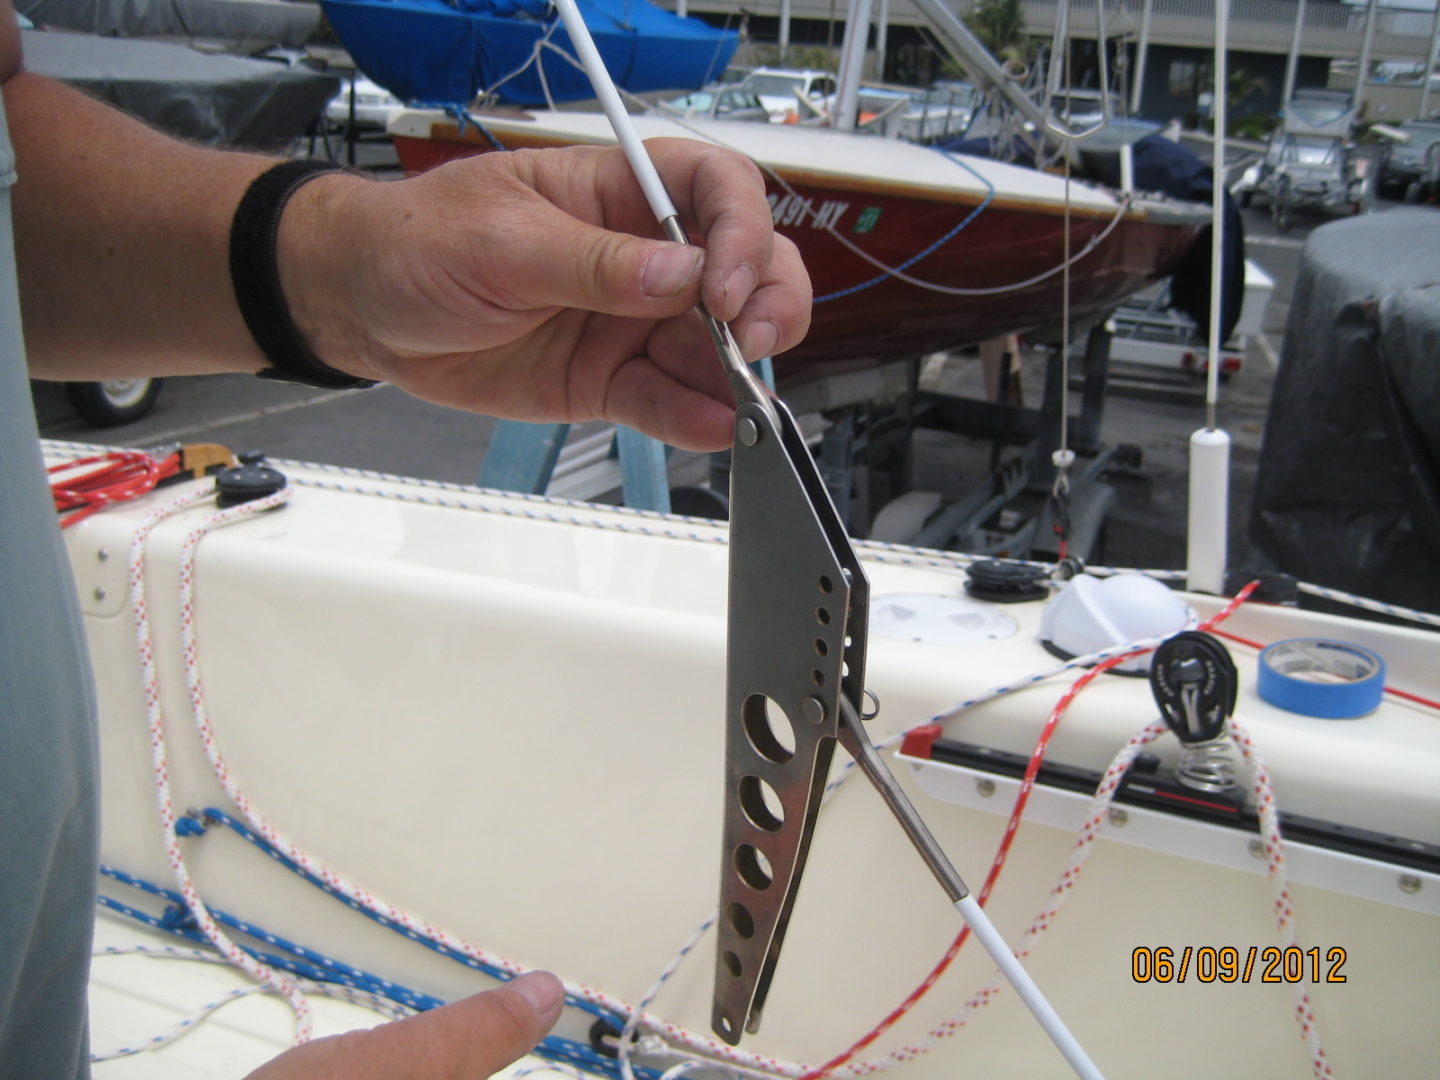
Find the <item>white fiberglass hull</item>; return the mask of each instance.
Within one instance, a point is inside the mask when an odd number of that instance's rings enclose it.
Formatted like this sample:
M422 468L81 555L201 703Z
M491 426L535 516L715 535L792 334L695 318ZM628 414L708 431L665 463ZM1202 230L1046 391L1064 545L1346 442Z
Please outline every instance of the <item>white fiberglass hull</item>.
M312 857L385 901L519 966L547 968L608 1002L637 1003L716 903L722 794L726 559L725 528L696 521L284 465L296 488L287 506L212 531L197 546L193 619L204 702L217 747L257 812ZM1217 948L1280 947L1269 884L1244 835L1160 829L1144 846L1126 842L1141 813L1107 823L1080 880L1026 966L1107 1076L1309 1077L1292 984L1263 982L1263 954L1246 978L1136 978L1136 950ZM761 1028L740 1050L790 1063L821 1064L875 1025L923 979L961 924L873 791L856 778L824 808ZM1440 997L1440 878L1380 861L1291 851L1292 891L1301 947L1319 949L1315 982L1307 952L1302 980L1336 1076L1427 1076L1440 1049L1440 1029L1424 1020ZM1237 715L1272 769L1280 809L1433 843L1440 838L1440 727L1430 709L1391 701L1359 721L1319 721L1274 709L1255 694L1255 653L1232 646L1242 679ZM98 514L67 533L100 684L104 772L103 862L173 888L157 820L145 697L125 563L140 522L187 484ZM207 902L344 962L445 999L491 985L491 980L394 934L319 891L223 827L180 842L189 870ZM956 625L988 627L968 644L871 633L868 682L882 705L870 732L877 743L985 690L1055 665L1036 639L1041 603L963 611ZM180 642L179 563L184 538L216 511L206 502L156 525L143 567L176 808L237 809L213 776L196 732ZM893 1066L897 1077L1068 1076L1065 1064L1008 990L927 1053ZM983 880L1011 805L1005 783L987 800L970 776L892 765L972 890ZM1436 698L1433 634L1247 604L1224 626L1254 640L1323 635L1368 645L1386 657L1391 683ZM986 909L1013 945L1043 908L1076 840L1065 811L1038 799ZM1059 727L1046 760L1100 770L1157 712L1145 680L1104 676L1080 694ZM1009 694L950 721L946 736L1025 754L1073 674ZM876 611L890 596L924 594L966 604L960 561L940 554L862 546ZM955 1015L993 972L972 942L937 986L860 1060L884 1059ZM707 1040L714 941L707 936L665 985L649 1014ZM593 1015L571 1008L556 1030L586 1045ZM101 890L155 911L156 903L107 878ZM1172 763L1177 744L1167 735L1151 748ZM1204 618L1220 606L1213 598L1189 597ZM662 1069L681 1057L640 1059Z

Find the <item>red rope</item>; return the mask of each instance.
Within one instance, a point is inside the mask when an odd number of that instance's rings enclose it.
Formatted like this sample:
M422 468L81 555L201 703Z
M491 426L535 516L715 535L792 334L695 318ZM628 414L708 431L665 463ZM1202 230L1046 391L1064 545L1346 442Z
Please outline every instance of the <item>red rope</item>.
M159 459L143 451L116 450L49 467L48 472L52 477L50 485L62 528L68 528L108 505L133 499L154 489L159 482L177 473L182 465L179 451Z
M1106 659L1084 672L1061 698L1052 710L1034 746L1003 836L985 881L977 895L977 904L984 906L1003 869L1035 781L1054 732L1067 709L1081 690L1102 673L1125 661L1150 650L1145 647ZM850 1060L886 1032L918 1003L935 984L954 959L970 934L968 923L960 931L927 976L904 1000L873 1028L843 1052L819 1067L804 1074L799 1080L819 1080ZM1255 580L1241 590L1221 611L1200 625L1201 630L1208 631L1232 614L1261 584Z

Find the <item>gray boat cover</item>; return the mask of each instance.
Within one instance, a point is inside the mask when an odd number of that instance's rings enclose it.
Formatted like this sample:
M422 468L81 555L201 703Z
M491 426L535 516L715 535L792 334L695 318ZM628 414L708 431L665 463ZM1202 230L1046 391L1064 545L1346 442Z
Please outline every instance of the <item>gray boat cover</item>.
M340 90L339 78L304 68L287 68L280 64L225 55L206 55L184 46L160 42L96 37L89 35L25 30L22 35L26 69L57 79L108 102L172 135L209 144L273 150L304 133L310 123Z
M321 14L318 4L289 2L282 0L15 0L15 8L37 25L112 37L160 37L225 43L230 51L261 51L272 46L301 47L318 28Z
M1317 228L1306 242L1263 440L1250 526L1256 551L1279 569L1300 579L1411 607L1440 613L1440 211L1399 207L1388 212L1340 220Z

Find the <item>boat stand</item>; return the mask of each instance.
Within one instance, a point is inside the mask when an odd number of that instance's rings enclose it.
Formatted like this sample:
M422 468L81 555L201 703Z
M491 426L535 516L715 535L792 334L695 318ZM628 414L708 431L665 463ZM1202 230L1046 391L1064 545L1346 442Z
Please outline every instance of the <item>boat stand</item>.
M800 433L815 454L822 480L850 534L912 545L1018 558L1059 559L1052 453L1061 446L1061 415L1071 397L1078 397L1079 409L1070 417L1068 445L1077 455L1068 477L1066 553L1092 562L1102 546L1105 519L1117 495L1100 477L1112 464L1138 465L1141 451L1135 446L1106 447L1100 440L1109 372L1111 333L1103 324L1092 329L1085 340L1075 393L1067 393L1059 349L1048 352L1043 393L1038 407L1024 406L1017 388L1002 378L995 400L957 388L925 384L920 375L927 358L912 356L825 374L781 387L780 394L797 418ZM495 429L478 477L479 486L521 493L606 501L618 490L628 508L726 518L730 455L689 455L629 429L600 423L571 431L571 425L502 421ZM944 478L939 493L929 490L938 471L960 469L962 456L975 454L965 443L976 443L985 463L977 481L961 489L955 474ZM948 449L935 450L936 440L950 440Z
M561 497L594 498L614 490L617 477L625 506L664 513L671 513L669 449L658 441L626 427L605 424L572 440L570 423L536 423L506 420L498 422L477 479L478 486L526 494L549 494Z
M627 427L610 424L589 424L573 432L569 423L541 423L506 420L498 422L487 449L476 484L482 487L519 493L588 500L599 500L618 490L625 507L662 513L671 512L724 519L727 509L729 455L703 455L677 450ZM751 365L761 380L774 389L773 363L767 357Z
M799 412L817 404L829 425L817 446L822 473L852 534L886 541L999 556L1052 560L1061 557L1056 511L1066 517L1065 552L1091 562L1102 546L1105 519L1117 495L1100 477L1112 464L1139 464L1139 447L1108 447L1100 439L1109 373L1111 332L1103 324L1092 329L1085 341L1076 395L1067 393L1060 351L1048 353L1043 393L1037 407L1027 407L1008 380L1008 364L1001 364L1002 377L992 396L971 393L968 381L921 377L927 359L913 356L902 363L909 378L903 392L895 392L893 373L871 376L891 383L890 393L841 403L844 395L829 376L783 392ZM1062 445L1061 415L1074 395L1080 406L1070 417L1066 442L1077 458L1068 471L1068 493L1061 504L1050 497L1057 476L1052 454ZM977 457L984 463L976 481L962 486L958 472Z

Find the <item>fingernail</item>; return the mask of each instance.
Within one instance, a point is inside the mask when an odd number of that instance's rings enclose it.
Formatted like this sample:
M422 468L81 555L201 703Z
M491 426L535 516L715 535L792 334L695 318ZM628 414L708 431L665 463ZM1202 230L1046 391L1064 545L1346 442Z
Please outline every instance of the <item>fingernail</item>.
M564 1006L564 990L560 980L551 973L543 971L531 971L511 980L508 985L526 999L534 1010L539 1020L548 1028L558 1017Z
M760 320L748 327L743 335L742 351L746 361L753 362L772 354L779 339L778 327L770 320Z
M741 266L732 271L726 281L724 287L724 293L727 310L738 311L754 288L755 280L754 272L747 266Z
M676 296L695 273L701 258L700 249L688 246L672 245L657 250L646 263L643 273L642 285L645 295L656 298Z

